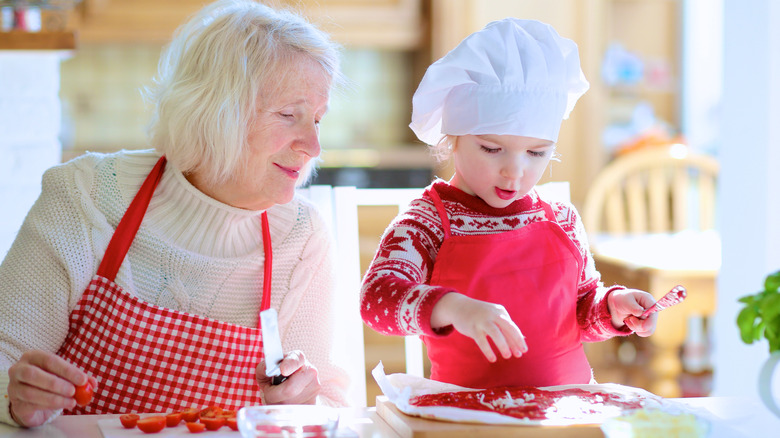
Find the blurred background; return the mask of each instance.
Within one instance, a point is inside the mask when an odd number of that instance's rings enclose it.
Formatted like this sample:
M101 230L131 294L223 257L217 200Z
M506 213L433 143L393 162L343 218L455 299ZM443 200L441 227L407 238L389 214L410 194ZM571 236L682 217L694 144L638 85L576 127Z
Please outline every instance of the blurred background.
M754 393L757 370L766 355L766 345L743 346L736 330L737 297L759 290L766 272L780 269L780 171L780 132L780 72L780 5L772 0L280 0L265 3L301 12L344 45L342 68L351 85L332 96L331 109L321 126L322 162L314 184L368 188L420 188L436 177L450 177L449 165L436 162L408 128L412 95L427 66L490 21L508 16L538 19L552 24L560 34L578 43L582 67L592 86L563 125L558 144L561 162L553 162L543 181L568 181L572 203L580 210L585 209L592 184L609 164L641 151L666 149L678 144L690 153L713 157L720 164L712 226L716 233L715 247L705 246L714 264L684 271L703 299L668 317L670 330L655 342L631 338L588 347L597 379L650 388L666 396ZM40 189L40 177L44 169L87 152L150 148L144 130L150 113L139 92L152 81L160 52L177 26L207 2L200 0L0 0L0 203L0 256L4 255ZM382 232L398 210L384 207L360 207L359 219L361 273L368 267ZM382 359L388 372L404 371L403 340L364 331L368 371ZM633 287L652 289L653 275L680 281L680 271L658 269L651 267L618 266L614 277ZM377 391L368 375L367 405L373 405Z

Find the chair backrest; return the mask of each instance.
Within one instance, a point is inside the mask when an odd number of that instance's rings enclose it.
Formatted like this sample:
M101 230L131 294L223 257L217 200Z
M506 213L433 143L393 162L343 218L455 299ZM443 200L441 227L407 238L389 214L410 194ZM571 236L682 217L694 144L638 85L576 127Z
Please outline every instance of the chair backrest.
M334 337L335 342L333 346L332 357L335 363L347 372L351 381L348 397L353 407L366 407L365 353L362 322L359 311L360 269L358 234L357 191L356 187L334 187L323 185L314 185L297 191L315 204L330 227L336 245L335 276L335 297L333 305Z
M423 188L390 188L388 189L357 189L357 204L360 206L396 206L400 212L406 209L410 202L422 195ZM424 377L424 365L422 341L416 336L406 336L404 341L406 373L415 376Z
M715 207L715 188L719 167L717 160L711 156L693 152L681 143L668 146L655 147L621 156L610 163L599 173L587 193L582 214L583 222L592 240L597 236L605 234L615 235L677 232L688 229L707 230L714 229Z

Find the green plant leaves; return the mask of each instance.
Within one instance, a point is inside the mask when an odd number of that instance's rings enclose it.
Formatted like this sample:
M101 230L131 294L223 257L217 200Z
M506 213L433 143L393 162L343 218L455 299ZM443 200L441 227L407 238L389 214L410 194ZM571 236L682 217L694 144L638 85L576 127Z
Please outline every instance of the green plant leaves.
M737 316L737 323L742 341L748 345L765 337L769 343L769 352L780 351L780 270L772 274L768 275L764 283L765 289L755 294L739 298L737 302L744 303L744 307Z

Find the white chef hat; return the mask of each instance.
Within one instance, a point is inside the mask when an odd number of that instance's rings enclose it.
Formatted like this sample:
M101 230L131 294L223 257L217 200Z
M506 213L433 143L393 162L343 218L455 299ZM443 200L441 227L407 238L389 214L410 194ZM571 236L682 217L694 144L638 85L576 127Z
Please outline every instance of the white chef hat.
M428 68L414 96L411 128L420 140L431 145L437 144L445 134L450 135L510 134L544 139L556 142L562 120L567 118L577 101L588 89L589 85L580 67L577 45L572 40L562 37L549 25L538 21L507 18L487 24L485 28L467 37L455 48Z

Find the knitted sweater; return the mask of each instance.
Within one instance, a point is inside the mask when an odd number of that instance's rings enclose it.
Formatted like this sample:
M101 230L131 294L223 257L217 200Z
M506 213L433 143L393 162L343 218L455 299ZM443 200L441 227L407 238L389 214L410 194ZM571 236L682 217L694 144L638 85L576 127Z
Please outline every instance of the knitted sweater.
M94 275L117 224L160 155L153 150L107 154L88 154L48 170L43 176L42 193L30 211L0 268L0 422L15 424L9 417L7 390L9 379L8 370L26 351L34 349L56 352L67 336L69 315ZM260 216L262 212L235 208L210 198L192 186L178 170L168 163L149 206L142 225L116 277L116 283L131 294L154 305L192 313L243 326L257 327L263 287L264 257ZM273 255L271 306L279 311L279 324L284 350L300 349L318 370L322 386L320 403L346 405L347 374L330 361L332 327L330 313L333 289L331 252L333 247L328 228L312 204L297 195L291 202L268 209Z
M368 326L382 334L443 336L452 331L452 326L434 331L430 323L433 307L443 295L454 290L443 286L429 285L434 263L444 238L444 233L439 215L430 196L425 192L422 197L412 201L408 209L394 219L384 233L378 250L363 280L361 292L361 316ZM584 262L580 274L578 290L577 318L583 342L593 342L631 333L627 328L617 329L612 325L606 297L621 286L606 288L601 282L590 252L584 228L574 207L568 203L546 200L551 206L558 223L579 249ZM529 223L546 219L539 195L535 190L504 208L493 208L477 197L468 194L438 179L433 184L441 198L450 220L451 235L481 235L505 232L521 228Z

